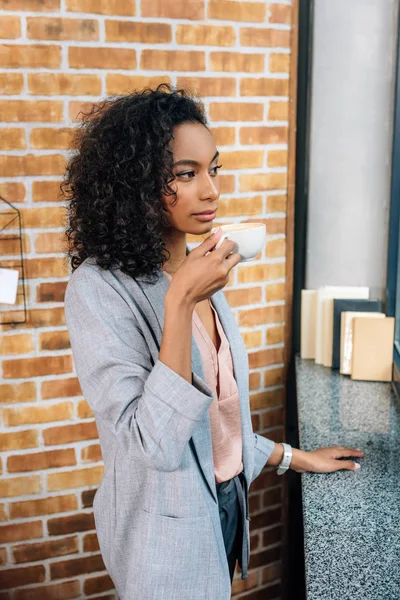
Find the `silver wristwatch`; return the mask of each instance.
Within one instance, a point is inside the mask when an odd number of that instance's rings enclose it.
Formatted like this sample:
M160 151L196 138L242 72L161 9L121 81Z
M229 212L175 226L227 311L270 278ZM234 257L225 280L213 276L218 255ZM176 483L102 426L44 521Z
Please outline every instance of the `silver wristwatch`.
M281 462L278 467L277 474L280 475L284 474L289 468L291 463L292 457L292 448L289 444L283 443L282 444L282 445L284 449L284 453L283 458Z

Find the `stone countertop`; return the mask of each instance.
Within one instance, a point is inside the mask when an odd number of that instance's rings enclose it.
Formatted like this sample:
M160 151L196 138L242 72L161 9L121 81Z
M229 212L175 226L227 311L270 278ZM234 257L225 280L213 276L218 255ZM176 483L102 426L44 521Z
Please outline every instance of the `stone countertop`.
M389 383L354 381L328 368L316 365L313 361L296 359L296 376L300 448L306 451L325 446L340 445L361 448L366 457L360 460L361 468L357 472L343 471L324 475L308 473L301 475L302 485L307 600L400 600L400 404Z

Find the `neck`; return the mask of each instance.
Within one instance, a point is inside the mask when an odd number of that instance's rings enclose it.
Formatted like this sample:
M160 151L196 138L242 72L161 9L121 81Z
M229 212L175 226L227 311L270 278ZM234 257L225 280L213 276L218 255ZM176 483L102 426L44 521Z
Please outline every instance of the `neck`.
M176 272L186 258L186 233L181 232L174 229L169 229L165 237L165 242L166 248L170 254L170 258L164 263L163 268L167 273L172 274Z

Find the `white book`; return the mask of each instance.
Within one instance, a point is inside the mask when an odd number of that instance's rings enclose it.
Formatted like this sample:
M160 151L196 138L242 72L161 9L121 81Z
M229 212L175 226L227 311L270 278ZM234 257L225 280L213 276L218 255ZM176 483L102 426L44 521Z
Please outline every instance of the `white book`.
M324 365L324 361L328 367L332 365L333 326L333 302L328 302L327 308L325 308L325 303L334 299L369 299L369 287L335 286L327 286L317 289L316 316L316 328L315 363ZM330 343L330 355L327 348ZM324 348L326 353L324 356Z
M385 313L369 312L346 311L341 313L341 344L340 353L340 373L343 374L351 375L352 367L353 345L353 321L355 317L366 318L385 318Z
M315 342L316 312L316 299L317 297L316 290L301 290L301 340L300 357L306 359L315 359Z

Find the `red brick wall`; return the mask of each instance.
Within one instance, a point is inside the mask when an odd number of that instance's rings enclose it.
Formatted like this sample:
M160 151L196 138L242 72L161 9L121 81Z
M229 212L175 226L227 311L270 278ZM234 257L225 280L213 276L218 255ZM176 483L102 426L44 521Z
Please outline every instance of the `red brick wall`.
M164 81L196 90L204 98L219 148L223 167L219 222L262 221L267 224L268 242L257 262L237 267L225 292L249 350L251 402L255 430L275 439L282 439L284 412L284 369L287 256L289 92L293 16L292 1L186 0L0 0L0 129L0 194L20 209L23 221L28 317L26 324L0 326L0 446L1 456L0 505L0 590L0 600L12 594L13 600L41 600L47 598L115 598L111 582L105 572L96 541L91 504L103 470L95 423L76 380L63 311L63 296L70 269L63 255L63 206L58 196L58 187L66 162L72 129L80 110L108 94L118 94ZM283 489L273 470L266 469L254 485L251 494L252 555L248 580L234 579L234 598L271 600L280 597ZM16 248L11 240L0 258L2 266L12 266Z

